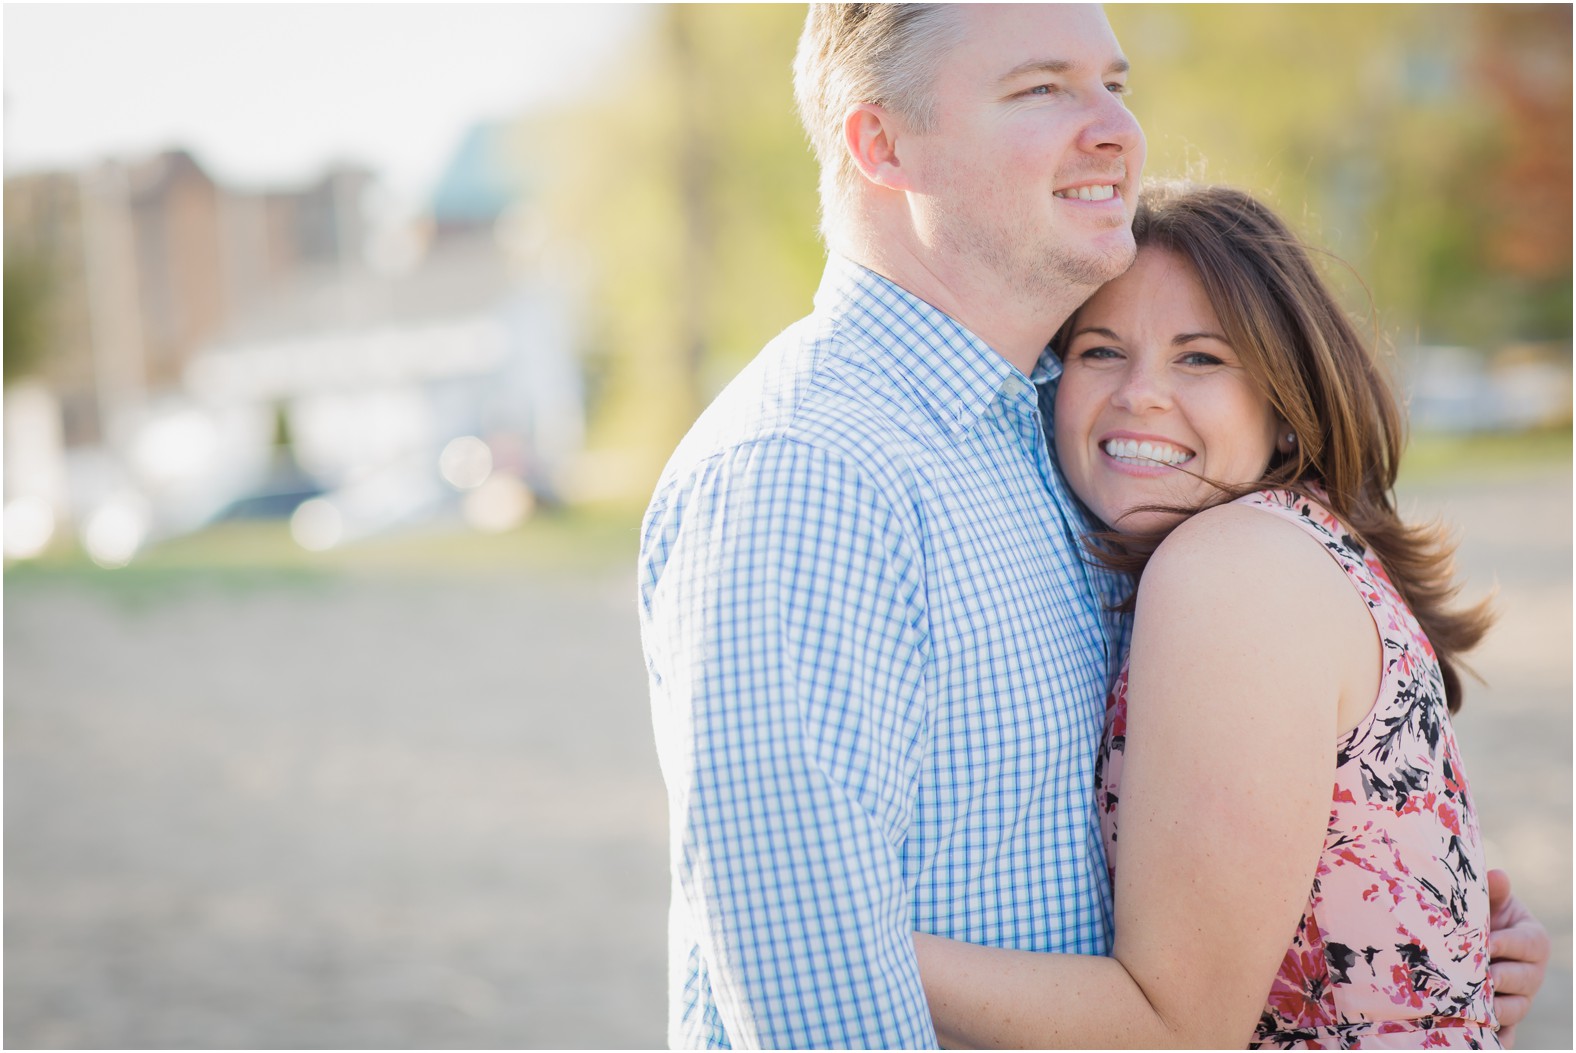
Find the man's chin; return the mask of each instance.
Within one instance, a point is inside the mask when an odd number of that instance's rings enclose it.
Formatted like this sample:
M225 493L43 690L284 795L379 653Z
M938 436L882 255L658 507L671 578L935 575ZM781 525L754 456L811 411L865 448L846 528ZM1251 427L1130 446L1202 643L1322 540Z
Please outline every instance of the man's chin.
M1079 255L1059 254L1053 258L1052 265L1063 281L1073 284L1097 287L1122 275L1130 268L1136 257L1136 245L1128 231L1126 237L1115 239L1110 243Z

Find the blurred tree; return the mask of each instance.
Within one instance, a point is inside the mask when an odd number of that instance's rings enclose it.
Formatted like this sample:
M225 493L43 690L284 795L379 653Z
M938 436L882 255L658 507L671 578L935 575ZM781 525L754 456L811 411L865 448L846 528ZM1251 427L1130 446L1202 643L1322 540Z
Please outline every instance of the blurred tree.
M1111 5L1108 15L1135 67L1133 107L1150 137L1149 174L1231 182L1266 196L1311 240L1352 265L1328 270L1350 305L1400 343L1460 343L1491 349L1520 338L1569 340L1571 325L1571 9L1558 5L1140 5ZM816 233L816 167L792 108L791 61L804 13L800 5L683 5L644 9L652 27L641 48L607 76L604 94L521 126L521 147L543 162L539 195L564 244L582 247L594 284L592 445L635 452L644 459L631 488L641 490L707 399L780 328L806 313L824 258Z
M3 271L3 381L6 386L38 374L49 352L52 335L49 323L53 275L46 259L13 246L6 250Z
M1315 244L1330 248L1365 278L1385 329L1404 341L1464 343L1489 348L1515 338L1570 339L1571 9L1560 5L1112 5L1107 13L1135 67L1133 104L1151 141L1148 174L1230 182L1266 196ZM1334 267L1331 275L1355 309L1368 310L1367 292L1354 277Z
M779 5L676 5L659 8L645 46L617 76L611 96L531 124L535 153L555 159L543 190L563 240L579 240L589 252L597 311L593 353L605 380L593 412L593 444L642 452L649 478L709 398L782 327L807 313L824 258L816 232L816 170L793 108L791 66L804 8Z
M1495 96L1504 119L1496 125L1499 136L1495 157L1504 157L1504 164L1489 163L1487 170L1493 174L1493 199L1511 204L1485 231L1488 260L1526 288L1522 314L1511 334L1531 339L1568 338L1571 330L1572 262L1572 8L1568 5L1494 5L1479 9L1481 28L1475 73Z

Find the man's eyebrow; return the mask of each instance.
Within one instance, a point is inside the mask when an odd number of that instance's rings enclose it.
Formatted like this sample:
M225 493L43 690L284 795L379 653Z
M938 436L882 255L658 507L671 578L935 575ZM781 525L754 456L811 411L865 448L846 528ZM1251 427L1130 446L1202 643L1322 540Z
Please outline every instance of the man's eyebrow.
M1003 83L1029 73L1040 73L1052 75L1064 75L1074 70L1079 64L1069 59L1031 59L1016 66L1000 77ZM1130 63L1125 57L1119 57L1109 62L1103 75L1124 74L1130 71Z

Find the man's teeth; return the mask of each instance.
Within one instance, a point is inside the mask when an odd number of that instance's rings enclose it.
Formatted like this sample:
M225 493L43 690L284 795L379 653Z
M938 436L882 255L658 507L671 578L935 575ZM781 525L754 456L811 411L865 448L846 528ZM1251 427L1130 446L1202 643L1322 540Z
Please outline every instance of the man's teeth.
M1062 198L1075 199L1086 201L1100 201L1107 200L1115 196L1116 190L1115 185L1100 185L1098 186L1087 186L1061 191L1054 192L1054 196Z
M1105 442L1102 447L1108 455L1118 460L1133 463L1143 463L1180 464L1192 458L1192 453L1166 443L1123 439L1113 439Z

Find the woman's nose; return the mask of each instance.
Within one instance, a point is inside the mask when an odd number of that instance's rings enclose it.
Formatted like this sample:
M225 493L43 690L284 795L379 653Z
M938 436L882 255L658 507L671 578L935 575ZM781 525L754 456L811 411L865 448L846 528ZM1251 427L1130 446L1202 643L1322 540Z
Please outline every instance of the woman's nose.
M1168 408L1171 402L1170 389L1160 371L1142 366L1135 366L1128 370L1113 395L1113 404L1131 413L1140 413Z

